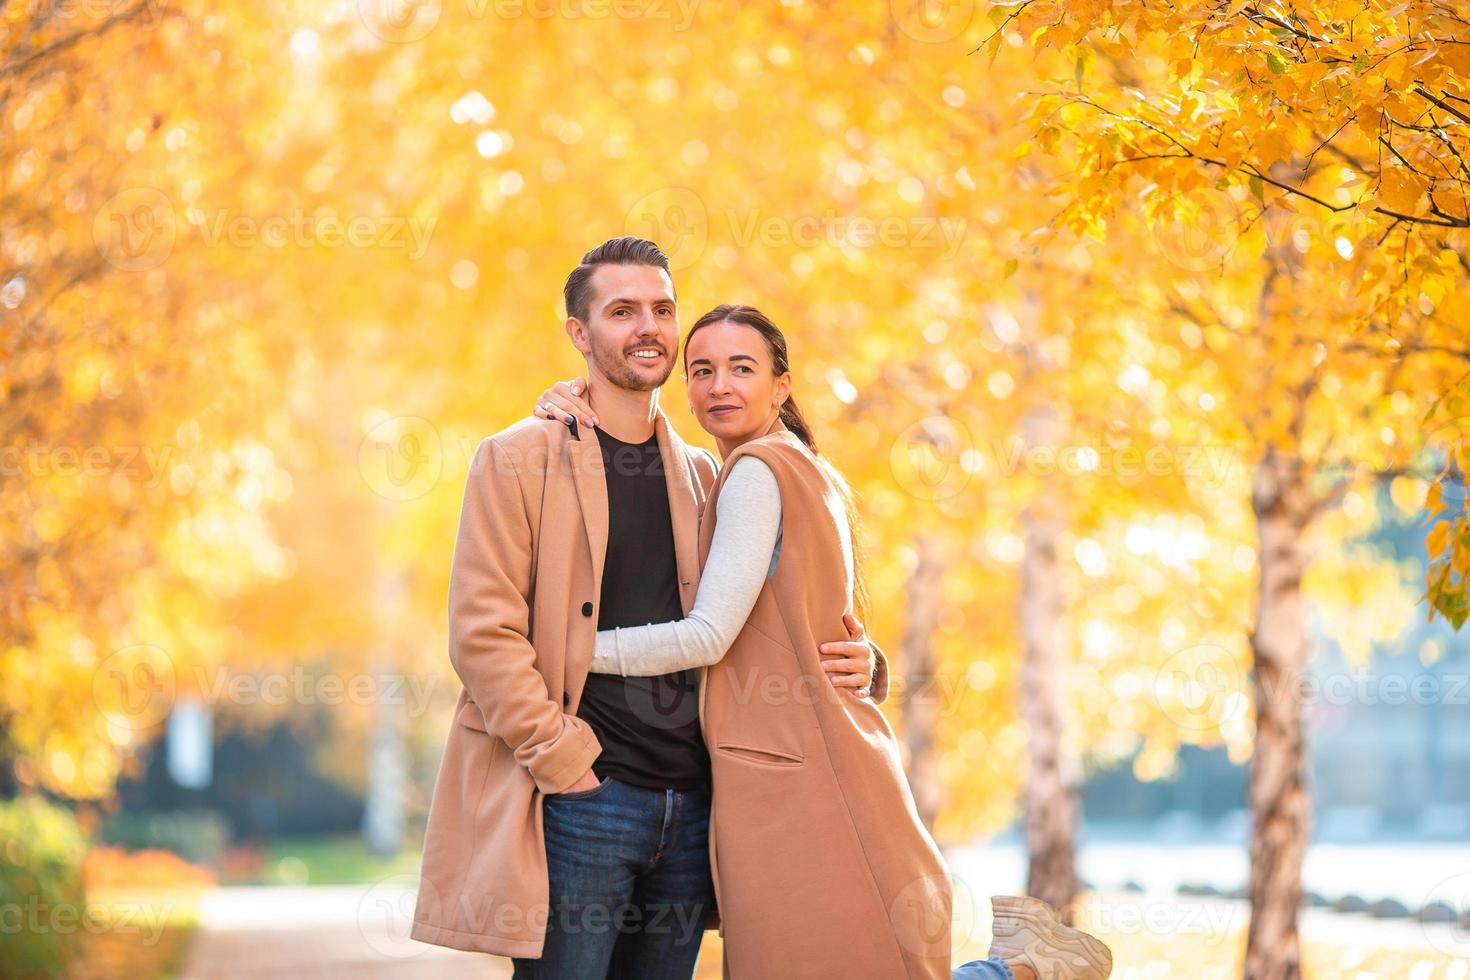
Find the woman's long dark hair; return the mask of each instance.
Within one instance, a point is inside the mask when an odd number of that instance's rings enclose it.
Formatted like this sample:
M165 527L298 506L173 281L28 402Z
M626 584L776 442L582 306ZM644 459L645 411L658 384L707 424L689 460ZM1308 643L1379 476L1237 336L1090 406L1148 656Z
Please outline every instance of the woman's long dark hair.
M778 409L781 421L810 451L835 485L843 500L851 534L854 571L854 604L859 620L866 625L869 598L862 569L864 554L861 538L861 531L853 493L841 473L819 452L811 428L790 394ZM772 357L774 376L779 377L789 371L788 345L784 334L769 317L753 306L722 303L708 311L693 324L685 338L683 351L684 377L688 382L688 348L694 334L703 328L719 322L733 322L753 328L761 335Z

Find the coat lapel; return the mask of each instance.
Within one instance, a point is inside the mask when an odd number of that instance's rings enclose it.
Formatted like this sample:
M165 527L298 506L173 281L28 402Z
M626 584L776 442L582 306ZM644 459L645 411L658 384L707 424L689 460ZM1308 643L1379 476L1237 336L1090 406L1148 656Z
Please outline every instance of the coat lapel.
M659 409L654 421L665 473L675 547L681 605L685 616L693 609L699 568L698 553L699 511L688 465L686 445L670 426L664 413Z
M673 429L660 408L655 417L655 427L666 481L675 546L681 605L686 615L693 609L698 575L698 505L688 466L686 445ZM592 565L592 583L600 588L607 549L609 525L606 482L600 446L595 433L580 425L572 429L566 442L567 462L571 466L585 526Z
M592 587L600 590L608 540L609 520L606 481L600 444L595 432L575 423L566 442L567 463L571 466L586 532L592 567Z

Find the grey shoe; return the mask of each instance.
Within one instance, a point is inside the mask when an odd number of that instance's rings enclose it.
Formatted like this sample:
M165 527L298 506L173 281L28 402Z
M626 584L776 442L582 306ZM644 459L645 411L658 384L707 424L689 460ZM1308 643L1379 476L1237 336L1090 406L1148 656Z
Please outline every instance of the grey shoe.
M993 942L988 954L1010 964L1017 963L1030 967L1040 980L1105 980L1112 970L1112 953L1106 945L1090 934L1063 924L1053 908L1043 901L1028 896L992 896L993 922Z

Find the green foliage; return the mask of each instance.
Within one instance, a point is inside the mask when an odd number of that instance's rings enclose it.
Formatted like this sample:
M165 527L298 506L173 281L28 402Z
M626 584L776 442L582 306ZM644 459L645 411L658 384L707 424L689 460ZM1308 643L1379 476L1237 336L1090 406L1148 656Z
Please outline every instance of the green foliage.
M228 822L218 814L205 812L139 812L118 814L104 824L99 835L101 842L136 850L156 848L173 852L191 862L203 864L212 862L229 841L230 833Z
M0 977L62 976L84 933L81 927L85 893L82 864L87 841L71 812L35 796L23 796L0 804L0 907L6 910L7 919L0 933Z

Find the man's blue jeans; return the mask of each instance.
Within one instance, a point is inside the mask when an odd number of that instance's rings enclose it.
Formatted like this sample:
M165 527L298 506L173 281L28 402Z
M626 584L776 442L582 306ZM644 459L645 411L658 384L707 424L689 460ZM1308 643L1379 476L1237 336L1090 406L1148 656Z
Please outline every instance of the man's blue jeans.
M715 904L708 854L709 790L653 790L606 778L595 788L579 792L548 795L544 802L544 822L550 886L548 925L541 959L513 959L515 980L598 980L610 978L689 980L693 973L707 916Z

